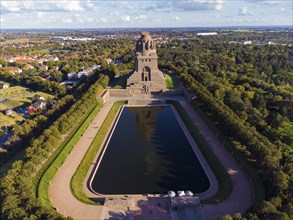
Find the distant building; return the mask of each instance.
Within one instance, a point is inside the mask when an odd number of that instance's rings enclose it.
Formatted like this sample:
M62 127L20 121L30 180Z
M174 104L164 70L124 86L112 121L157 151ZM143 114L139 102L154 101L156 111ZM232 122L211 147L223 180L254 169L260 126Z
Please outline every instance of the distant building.
M18 73L22 73L22 70L18 67L4 67L0 68L0 70L6 70L11 73L13 74Z
M7 89L9 86L7 84L1 83L0 84L0 89Z
M35 101L40 101L38 100L45 101L44 97L41 96L37 94L33 97L34 102Z
M64 57L69 60L73 59L77 59L78 57L78 55L76 54L74 54L72 55Z
M252 41L244 41L244 43L242 44L247 45L251 45L252 43Z
M53 71L58 71L59 69L59 67L57 66L52 66L51 69L55 70Z
M109 65L111 63L113 62L111 58L107 58L105 59Z
M47 71L48 70L48 66L44 65L43 65L39 67L40 70Z
M71 73L68 73L67 75L68 79L73 79L76 74L75 72Z
M13 110L11 109L6 109L5 112L5 114L9 116L13 114Z
M37 110L42 110L46 108L46 102L42 100L40 100L32 104L28 107L28 112L31 114L37 112Z
M43 65L43 62L48 61L46 58L39 58L37 61L39 65Z
M51 77L51 73L50 72L46 72L42 74L41 73L41 77L45 78L46 79L50 79Z
M205 32L201 33L197 33L197 36L206 36L217 35L217 32Z
M48 59L48 60L57 61L60 59L56 56L54 54L52 57L51 55Z
M31 64L27 64L21 69L25 70L34 69L34 65L33 67Z

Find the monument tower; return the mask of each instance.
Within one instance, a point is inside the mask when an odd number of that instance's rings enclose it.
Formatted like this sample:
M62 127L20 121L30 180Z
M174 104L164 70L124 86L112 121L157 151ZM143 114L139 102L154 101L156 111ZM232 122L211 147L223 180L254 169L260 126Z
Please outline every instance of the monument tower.
M127 87L132 94L148 94L151 92L157 92L166 89L166 83L165 78L162 72L158 68L157 59L158 59L156 51L156 45L148 32L142 32L140 39L137 41L136 45L135 64L135 68L132 74L127 81Z

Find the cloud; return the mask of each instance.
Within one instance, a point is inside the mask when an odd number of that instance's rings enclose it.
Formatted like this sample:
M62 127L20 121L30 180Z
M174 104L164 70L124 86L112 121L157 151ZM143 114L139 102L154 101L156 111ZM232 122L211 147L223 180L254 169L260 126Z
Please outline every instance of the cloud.
M172 20L176 20L176 21L180 20L180 17L178 16L176 16L172 18Z
M267 6L272 5L276 5L282 3L282 1L274 0L245 0L245 2L249 3L253 3L263 5L269 5ZM284 3L284 0L283 1Z
M14 12L19 12L21 8L20 2L14 1L0 1L0 3L1 13Z
M221 10L223 7L224 0L172 0L168 1L164 0L154 0L151 5L149 4L145 4L145 1L111 1L110 3L111 7L119 9L130 10L158 11L168 12L175 11L187 11L208 10Z
M70 18L64 18L60 21L62 21L62 23L68 24L73 23L73 20Z
M221 10L223 7L224 0L190 0L186 1L178 0L173 0L172 3L175 11L176 10L190 11L203 10Z
M247 6L244 5L243 7L239 9L238 15L242 16L253 15L253 13L248 11L248 10Z
M284 8L280 8L280 11L283 12L287 12L287 9Z
M126 15L123 15L121 18L123 22L130 22L131 21L130 16Z
M114 15L117 16L119 15L119 12L115 11L114 12L110 12L109 15L114 16Z
M147 19L148 17L148 15L144 14L142 15L140 15L134 18L136 20L138 20L142 21Z
M98 11L99 8L98 8L96 4L94 4L91 0L87 0L87 1L82 3L83 6L85 10L92 11Z
M99 23L103 23L108 22L108 20L104 18L98 18L94 20Z
M42 17L46 14L43 12L37 12L37 16L39 19L44 18Z
M54 11L65 12L63 11L71 12L84 11L86 5L91 4L88 2L80 2L79 0L71 1L60 1L56 0L44 1L19 0L21 1L1 1L0 4L1 9L1 13L5 14L6 13L13 13L17 12L21 13L37 11L37 12L48 11Z

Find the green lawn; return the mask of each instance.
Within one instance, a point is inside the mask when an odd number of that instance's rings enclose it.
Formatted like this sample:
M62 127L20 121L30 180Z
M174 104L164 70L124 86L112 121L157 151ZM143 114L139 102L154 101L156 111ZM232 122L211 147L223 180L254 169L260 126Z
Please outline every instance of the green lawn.
M0 111L7 109L6 108L6 106L5 106L0 103Z
M0 97L3 98L12 96L21 94L25 93L29 91L29 89L21 86L12 86L6 89L1 89L0 92ZM5 84L7 84L6 82Z
M28 99L21 97L17 98L8 99L4 100L3 103L4 104L10 107L10 108L27 107L31 104L31 101Z
M166 79L166 84L168 89L176 89L174 88L178 87L178 79L172 74L167 74L165 73L164 75Z
M114 89L121 89L126 88L127 79L129 76L129 74L123 74L125 75L121 75L120 77L115 78L110 81L109 86Z
M0 135L3 135L6 131L6 125L7 127L8 128L16 124L19 124L25 120L22 116L16 113L14 113L10 116L8 116L0 112Z
M27 107L28 106L32 103L33 97L37 94L45 98L46 101L49 98L53 99L55 97L54 96L43 92L39 92L29 93L29 89L23 87L17 86L12 86L14 87L10 87L4 91L1 91L4 96L2 97L18 96L16 97L7 99L3 101L3 103L11 108ZM5 91L8 90L10 91Z
M45 54L46 54L50 52L48 49L42 49L37 51L40 53Z

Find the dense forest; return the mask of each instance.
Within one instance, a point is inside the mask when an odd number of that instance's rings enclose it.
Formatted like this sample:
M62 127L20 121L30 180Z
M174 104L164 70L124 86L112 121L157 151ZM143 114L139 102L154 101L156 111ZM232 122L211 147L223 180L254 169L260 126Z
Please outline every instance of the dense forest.
M234 141L240 143L244 156L248 158L259 172L265 185L266 199L262 204L257 204L251 209L251 213L243 216L249 219L290 219L293 215L292 193L293 169L292 159L293 136L292 107L293 63L289 58L293 51L292 47L274 45L258 46L223 43L214 39L210 40L197 39L186 41L174 41L169 44L163 44L158 52L162 67L168 68L178 75L184 82L196 95L194 102L202 108L220 128L224 134Z

